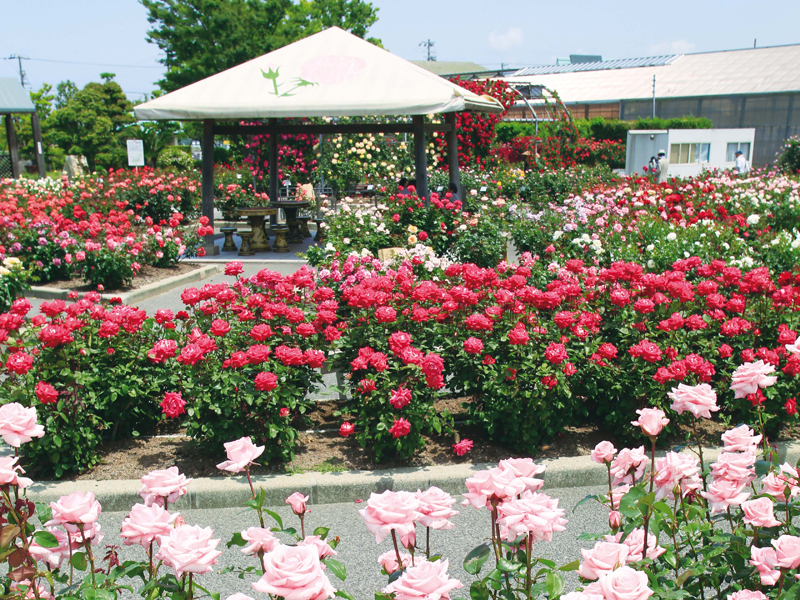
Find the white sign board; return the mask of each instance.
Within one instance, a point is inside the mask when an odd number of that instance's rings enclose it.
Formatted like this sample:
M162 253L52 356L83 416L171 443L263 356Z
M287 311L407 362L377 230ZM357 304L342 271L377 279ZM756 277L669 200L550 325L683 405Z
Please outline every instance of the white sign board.
M141 140L128 139L130 140L126 140L127 144L128 166L131 167L138 167L146 165L145 164L143 141Z

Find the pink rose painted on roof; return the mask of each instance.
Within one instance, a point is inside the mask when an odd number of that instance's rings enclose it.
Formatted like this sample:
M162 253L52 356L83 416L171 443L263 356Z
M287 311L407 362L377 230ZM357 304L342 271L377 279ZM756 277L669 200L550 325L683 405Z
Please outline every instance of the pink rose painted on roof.
M356 57L328 55L318 57L305 62L301 67L301 77L306 80L317 83L328 84L340 83L354 77L365 68L366 63L363 59Z

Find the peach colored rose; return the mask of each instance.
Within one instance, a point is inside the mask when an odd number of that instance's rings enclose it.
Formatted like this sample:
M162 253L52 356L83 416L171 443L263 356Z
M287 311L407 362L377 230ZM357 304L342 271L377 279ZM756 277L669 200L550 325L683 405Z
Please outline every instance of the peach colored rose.
M456 500L448 493L435 486L433 486L424 492L418 490L416 495L419 501L419 506L418 511L420 515L418 521L420 525L440 530L452 529L454 525L449 519L458 514L459 512L451 509Z
M505 538L511 540L515 539L519 536L531 534L535 540L551 541L553 532L564 531L567 520L563 518L565 514L565 510L558 507L558 500L541 493L524 492L521 498L512 498L506 500L498 506L499 523L501 527L501 535Z
M727 511L728 507L733 506L740 505L749 498L750 492L746 490L746 483L742 482L723 479L716 479L708 485L708 491L701 491L699 494L708 500L710 510L712 515Z
M630 549L627 545L611 542L600 541L596 543L592 550L581 549L581 554L583 558L579 568L578 573L581 577L591 580L598 580L601 574L611 571L626 564L626 560Z
M491 507L492 500L499 501L519 495L525 488L525 484L511 471L496 467L477 472L473 477L467 479L465 483L469 491L463 495L466 499L461 505L471 504L476 508Z
M591 460L599 464L611 463L613 461L617 451L613 444L609 441L602 441L596 445L591 454Z
M647 465L647 458L643 445L638 448L634 449L623 448L617 455L611 465L611 473L614 478L613 484L616 485L622 483L633 484L643 475Z
M37 413L35 407L27 408L16 402L0 405L0 435L6 443L13 447L18 448L24 443L30 442L32 438L40 438L45 434L43 426L37 423Z
M635 426L640 426L645 435L652 437L659 435L662 430L670 421L662 410L654 408L646 408L644 409L637 409L636 412L639 416L639 419L630 423Z
M755 435L753 430L748 426L743 424L727 431L721 435L724 444L725 450L729 452L755 450L762 439L762 435Z
M148 506L141 504L135 504L127 517L123 520L121 528L121 536L124 540L124 545L140 545L147 549L151 542L163 535L168 535L170 530L174 528L174 522L179 513L170 513L159 505Z
M797 569L800 565L800 537L785 535L781 535L777 540L773 539L771 543L776 552L776 566L789 569Z
M251 438L248 436L224 444L228 460L217 465L218 469L236 473L246 470L264 451L265 446L257 446L252 443Z
M766 363L762 360L757 360L759 361L746 363L737 368L734 372L731 379L731 388L735 393L735 398L744 398L750 394L754 394L759 388L764 389L776 383L778 377L769 375L775 371L775 367Z
M264 556L264 575L256 582L252 583L252 587L257 591L279 597L285 600L324 600L334 596L336 591L330 583L322 568L316 548L309 546L292 546L280 545Z
M168 535L163 536L159 539L160 549L154 558L161 560L175 571L175 575L180 578L184 573L204 574L212 571L212 567L217 563L217 558L223 553L215 549L221 539L212 539L213 531L210 527L205 527L185 525L171 529Z
M654 592L648 586L648 577L646 573L634 570L632 567L624 566L609 572L602 575L598 582L605 600L645 600L651 596Z
M716 394L711 386L705 383L700 384L695 386L691 386L681 383L667 395L674 401L670 408L680 414L686 411L690 412L696 419L701 417L709 419L712 418L711 412L715 412L719 410Z
M309 499L309 496L305 496L299 492L295 492L286 499L286 504L290 504L294 513L298 515L302 515L306 512L307 508L307 503Z
M433 562L424 562L419 565L407 568L399 578L382 590L388 594L394 594L394 600L448 600L450 591L463 587L460 581L450 578L447 572L450 563L447 559Z
M272 532L268 529L256 527L251 527L241 533L242 538L250 544L242 548L241 552L246 555L252 555L256 554L260 551L265 552L270 552L280 543Z
M398 570L397 553L392 549L379 556L378 561L388 576ZM400 556L402 560L402 568L405 568L411 565L412 558L410 554L405 552L401 552ZM420 558L415 558L416 562L419 562Z
M0 457L0 485L11 485L18 486L23 489L29 486L33 483L31 479L24 477L19 477L26 472L17 463L20 458L11 456Z
M102 509L94 494L79 491L68 495L60 497L58 501L50 503L51 513L51 518L44 526L62 526L69 532L77 532L86 526L90 526L95 523Z
M143 486L139 493L147 507L156 504L164 506L165 501L168 503L175 503L179 498L187 493L187 489L192 480L187 478L181 474L176 466L166 469L153 471L142 477L141 479Z
M525 486L525 490L533 492L538 491L543 485L544 481L535 477L544 473L546 467L535 463L531 458L511 458L499 461L498 467L503 470L508 470L514 473L515 476L522 481Z
M774 586L780 578L780 571L775 568L777 565L777 557L775 549L771 547L760 548L755 546L751 546L751 553L750 564L756 567L759 573L762 585Z
M403 491L397 492L388 490L380 494L371 493L370 497L367 502L367 507L358 511L364 520L368 529L375 537L378 544L392 531L395 531L403 546L408 548L414 545L415 539L415 521L420 518L419 507L419 501L415 494Z

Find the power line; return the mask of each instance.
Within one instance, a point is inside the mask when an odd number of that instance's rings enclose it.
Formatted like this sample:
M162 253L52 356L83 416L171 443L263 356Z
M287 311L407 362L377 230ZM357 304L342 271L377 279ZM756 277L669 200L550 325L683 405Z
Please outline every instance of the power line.
M7 60L16 60L18 61L20 80L21 86L24 88L26 85L26 80L29 85L30 83L22 66L22 60L29 60L29 58L18 55L13 54L5 59Z
M120 68L134 68L157 69L165 68L163 66L147 65L127 65L119 64L99 63L61 60L53 59L29 58L22 57L23 59L40 62L45 62L76 65L109 67Z

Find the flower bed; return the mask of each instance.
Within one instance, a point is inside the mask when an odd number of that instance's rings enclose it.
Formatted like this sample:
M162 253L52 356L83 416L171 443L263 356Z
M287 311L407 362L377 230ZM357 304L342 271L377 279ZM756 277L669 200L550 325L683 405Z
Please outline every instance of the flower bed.
M0 256L17 257L36 279L43 282L80 276L90 285L114 289L127 284L143 265L163 267L175 264L179 258L192 256L198 240L194 232L181 230L195 217L199 198L199 184L194 178L146 169L138 171L110 171L106 177L89 177L70 184L66 181L8 181L0 185L0 210L4 215L0 223Z
M650 452L643 446L618 450L607 440L596 445L591 458L608 472L608 492L582 500L596 502L608 519L608 533L580 537L595 546L581 550L581 557L563 565L542 557L542 545L561 535L569 519L557 499L542 492L544 467L529 459L507 459L466 479L462 505L486 512L490 535L463 558L463 568L474 580L463 582L448 575L449 558L431 548L430 530L452 530L456 499L441 489L372 493L359 513L376 543L390 546L377 562L388 583L374 594L377 600L449 599L452 591L465 588L473 599L562 597L566 600L646 600L651 597L701 597L710 589L726 600L759 600L793 598L800 586L800 537L792 519L792 498L800 492L800 476L793 465L778 465L764 435L743 424L723 434L724 450L708 468L699 439L695 439L697 454L670 452L656 459L656 441L675 414L709 420L718 409L715 391L706 384L675 389L669 413L655 408L638 409L634 424L649 440ZM203 577L228 557L211 528L188 524L171 506L187 493L191 482L175 466L142 476L141 502L134 505L120 527L124 545L139 546L141 559L121 561L116 546L102 556L96 551L103 538L100 504L92 493L78 491L45 505L26 501L25 490L32 484L13 456L4 458L0 473L5 488L0 503L6 524L0 548L9 570L4 583L12 597L38 598L119 597L123 589L150 598L222 597L204 587ZM253 561L245 568L224 567L223 573L236 572L258 592L280 600L354 598L346 591L347 567L334 557L341 539L324 526L311 529L307 496L298 490L285 499L299 523L295 528L265 506L265 491L254 486L249 471L266 450L247 436L225 444L227 459L216 468L246 476L252 497L244 504L255 525L234 534L226 545L228 554L236 547ZM35 410L13 403L0 407L0 435L15 449L44 435ZM739 395L772 388L776 377L748 365L736 371L731 388ZM564 572L578 571L579 586L566 594ZM226 600L254 600L239 592ZM449 533L480 539L475 531Z

